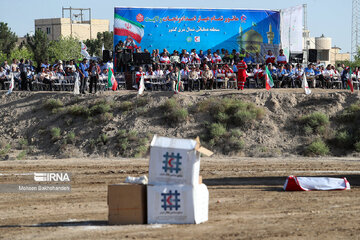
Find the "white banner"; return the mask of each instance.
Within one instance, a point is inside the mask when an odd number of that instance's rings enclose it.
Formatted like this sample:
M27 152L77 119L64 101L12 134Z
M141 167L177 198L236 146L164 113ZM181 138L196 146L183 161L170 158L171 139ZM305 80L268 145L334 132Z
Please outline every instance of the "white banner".
M281 10L280 30L281 32L281 43L284 53L287 57L288 60L290 52L294 52L301 53L303 50L303 5L297 6Z

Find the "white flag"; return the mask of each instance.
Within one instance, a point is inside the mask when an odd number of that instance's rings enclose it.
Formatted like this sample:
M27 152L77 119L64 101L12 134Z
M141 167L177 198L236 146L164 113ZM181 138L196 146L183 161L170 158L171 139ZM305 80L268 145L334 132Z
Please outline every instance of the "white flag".
M80 86L80 82L79 75L80 74L76 73L75 78L74 89L73 93L76 94L80 94L80 90L79 92Z
M90 59L91 59L91 58L88 52L87 51L87 47L81 40L81 53L85 58Z
M5 94L7 95L11 94L14 88L14 74L12 73L10 73L11 77L11 80L8 92Z
M304 71L302 82L302 89L303 87L306 95L312 94L311 93L311 91L308 85L308 84L305 72Z
M102 54L105 49L104 46L104 44L103 42L101 52Z
M140 95L144 94L143 93L145 88L144 81L144 77L142 74L140 81L138 93Z

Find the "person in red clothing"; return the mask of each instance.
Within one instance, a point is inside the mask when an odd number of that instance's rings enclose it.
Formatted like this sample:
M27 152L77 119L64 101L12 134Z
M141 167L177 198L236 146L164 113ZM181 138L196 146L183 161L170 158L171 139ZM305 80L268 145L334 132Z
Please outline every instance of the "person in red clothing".
M237 65L238 73L238 91L239 89L243 90L246 80L247 75L246 71L247 67L247 64L244 62L243 57L240 57L240 60Z
M267 65L270 63L274 65L275 65L275 57L270 49L269 51L268 49L268 53L265 57L266 66Z
M146 75L146 73L144 72L142 67L140 65L139 70L140 71L136 72L136 83L139 89L139 87L141 77Z
M285 65L287 64L287 60L286 57L283 52L283 49L280 49L279 54L279 56L277 58L277 64L279 65L281 64Z

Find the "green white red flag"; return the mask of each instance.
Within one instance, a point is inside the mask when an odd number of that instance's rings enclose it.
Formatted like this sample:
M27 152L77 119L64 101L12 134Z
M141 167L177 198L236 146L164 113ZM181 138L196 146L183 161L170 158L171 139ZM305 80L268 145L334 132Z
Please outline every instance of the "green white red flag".
M123 36L129 36L139 43L141 43L141 41L144 35L144 26L139 23L132 21L121 16L115 13L114 24L114 35Z
M269 91L274 85L272 77L270 72L267 66L265 66L266 70L265 79L266 77L266 89Z
M118 84L115 78L113 69L111 68L109 68L108 71L108 86L110 89L111 87L113 91L116 91Z

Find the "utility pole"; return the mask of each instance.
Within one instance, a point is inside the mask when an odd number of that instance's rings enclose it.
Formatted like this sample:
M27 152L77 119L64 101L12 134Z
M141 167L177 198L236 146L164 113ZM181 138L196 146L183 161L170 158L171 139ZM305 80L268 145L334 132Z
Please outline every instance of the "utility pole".
M355 54L356 56L357 54L359 49L360 41L360 0L352 0L352 16L351 43L351 60L354 61Z

